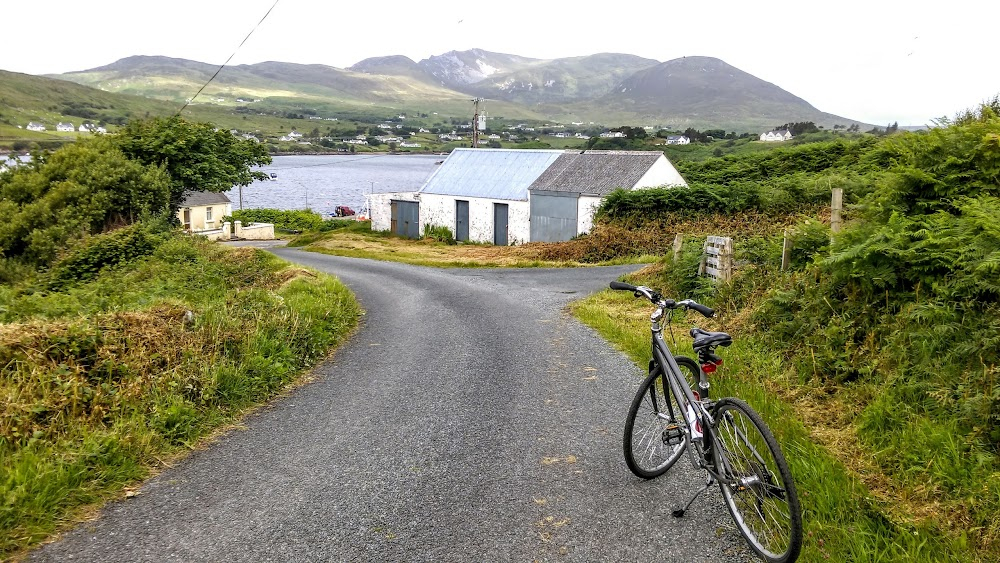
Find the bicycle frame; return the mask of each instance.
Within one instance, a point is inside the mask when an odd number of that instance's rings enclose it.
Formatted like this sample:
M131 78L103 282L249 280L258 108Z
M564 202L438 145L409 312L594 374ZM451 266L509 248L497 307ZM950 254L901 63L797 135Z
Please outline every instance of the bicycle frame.
M730 484L735 482L719 473L732 473L729 461L721 451L715 436L713 417L705 405L709 398L710 385L704 372L699 369L698 378L699 394L697 398L686 381L663 336L663 328L661 322L663 311L660 307L650 317L651 324L653 360L660 365L664 386L669 386L670 391L675 398L683 398L686 403L692 407L695 420L690 420L690 414L678 400L682 415L688 429L696 424L701 426L702 438L698 439L688 430L689 444L693 444L698 454L692 453L692 462L695 468L707 470L711 478L706 487L715 482ZM709 458L707 451L716 452L716 458L724 467L717 469ZM705 443L710 444L710 451L705 448Z

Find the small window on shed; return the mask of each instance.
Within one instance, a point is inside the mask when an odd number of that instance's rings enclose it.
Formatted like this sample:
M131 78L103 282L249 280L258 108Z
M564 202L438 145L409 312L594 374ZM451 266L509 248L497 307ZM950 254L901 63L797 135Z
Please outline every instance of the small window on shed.
M212 212L213 208L211 207L207 207L206 210L205 214L205 218L206 222L211 222L213 221L213 217Z

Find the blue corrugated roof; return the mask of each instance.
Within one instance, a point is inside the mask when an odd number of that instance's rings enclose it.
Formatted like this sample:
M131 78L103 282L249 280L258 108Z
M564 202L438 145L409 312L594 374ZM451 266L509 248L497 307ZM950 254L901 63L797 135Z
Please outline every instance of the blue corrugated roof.
M528 200L528 187L564 152L559 150L544 150L465 148L455 148L421 189L420 193L512 200Z

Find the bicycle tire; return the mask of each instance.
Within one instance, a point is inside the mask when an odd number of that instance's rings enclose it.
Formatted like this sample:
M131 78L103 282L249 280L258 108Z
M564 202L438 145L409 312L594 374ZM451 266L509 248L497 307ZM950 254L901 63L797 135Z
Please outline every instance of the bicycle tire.
M785 459L773 435L758 413L743 401L735 398L726 398L716 402L713 409L715 442L713 458L717 472L732 483L719 482L727 506L742 535L757 555L772 563L790 563L798 558L802 542L802 523L801 508L792 476Z
M642 384L633 399L627 415L623 439L623 451L627 466L633 474L644 479L652 479L665 473L680 457L687 446L688 438L684 428L685 422L678 403L669 388L664 387L661 367L656 365ZM683 371L688 370L689 381L697 381L699 365L690 358L680 356L674 358ZM672 432L674 443L667 443L667 431Z

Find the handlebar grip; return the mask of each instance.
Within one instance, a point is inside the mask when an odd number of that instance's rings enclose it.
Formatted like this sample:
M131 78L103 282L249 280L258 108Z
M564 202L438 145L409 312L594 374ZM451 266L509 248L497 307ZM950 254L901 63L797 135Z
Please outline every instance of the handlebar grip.
M623 282L615 281L611 281L610 284L610 289L615 290L619 290L636 291L637 287Z
M688 308L693 309L700 313L704 316L709 318L714 317L715 313L714 309L704 305L695 302L691 302L688 304Z

